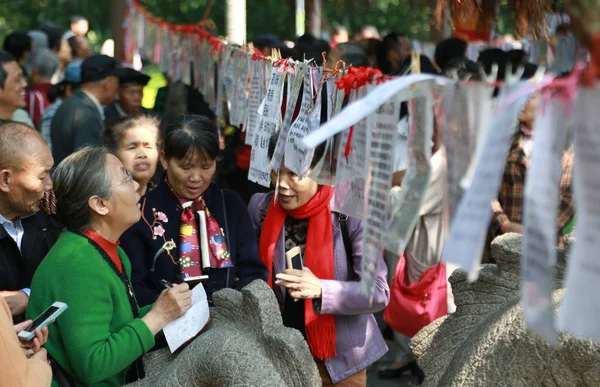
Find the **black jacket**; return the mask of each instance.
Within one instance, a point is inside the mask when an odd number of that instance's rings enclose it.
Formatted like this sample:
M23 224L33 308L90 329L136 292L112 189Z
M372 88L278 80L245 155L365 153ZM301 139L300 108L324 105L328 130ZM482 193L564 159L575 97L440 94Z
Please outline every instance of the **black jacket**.
M87 96L83 90L78 89L71 97L64 101L58 109L51 123L51 135L55 165L56 165L76 150L86 145L101 146L104 144L103 137L105 128L103 119L99 110L91 98Z
M0 290L4 290L13 291L25 288L30 288L32 279L35 272L41 262L57 240L63 229L51 218L45 215L41 212L38 213L32 216L20 219L25 232L21 242L21 253L13 238L5 231L4 227L0 226ZM16 317L15 321L21 320Z
M179 258L178 246L171 251L175 262L165 253L160 254L156 262L155 271L151 271L153 258L165 242L162 237L153 238L151 225L163 227L165 240L173 240L179 247L179 233L182 208L176 198L163 181L157 187L142 198L143 217L139 222L124 233L120 239L120 244L131 261L132 271L131 277L137 301L141 307L155 302L164 287L159 280L164 279L172 283L179 282L179 269L176 263ZM203 284L209 296L216 291L228 286L239 290L256 279L267 280L269 273L259 257L258 245L254 228L245 204L239 196L232 191L219 189L215 184L211 184L204 196L208 208L228 237L229 248L234 266L231 270L223 269L213 269L209 274L209 280ZM167 221L158 221L154 223L156 211L165 214ZM223 207L223 198L225 202L226 212Z

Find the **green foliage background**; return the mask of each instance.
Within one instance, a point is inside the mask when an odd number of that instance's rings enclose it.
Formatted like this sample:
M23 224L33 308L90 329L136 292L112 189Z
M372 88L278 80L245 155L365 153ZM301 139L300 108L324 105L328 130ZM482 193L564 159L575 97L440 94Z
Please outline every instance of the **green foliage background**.
M89 37L93 44L97 45L110 36L110 0L0 0L0 41L11 31L34 29L46 20L61 24L66 30L71 15L85 15L90 21L91 32ZM360 30L363 25L369 24L377 26L381 30L396 31L405 33L419 39L428 39L431 26L430 18L431 12L429 6L410 7L409 0L322 0L323 9L327 22L324 28L340 24L344 25L352 31ZM285 39L294 39L295 27L294 20L295 4L294 0L247 0L247 33L249 41L264 33L274 33ZM185 24L198 22L202 17L210 0L141 0L151 13L164 19L168 22ZM225 25L225 0L216 0L209 17L215 22L219 33L223 33Z
M400 32L419 40L429 40L432 24L432 5L436 0L321 0L324 18L323 30L329 29L336 25L345 25L351 32L358 31L365 25L374 25L382 31L393 31ZM98 49L104 40L110 37L111 0L0 0L0 42L10 32L16 30L27 30L35 28L45 21L55 22L67 29L71 15L83 15L89 19L91 31L88 37L94 46ZM273 33L285 39L291 40L295 39L295 0L246 0L247 7L247 37L249 41L264 33ZM199 22L211 0L141 0L142 4L152 13L171 23L185 24ZM216 24L218 33L223 34L225 29L225 0L216 0L209 16ZM512 19L506 15L501 15L497 26L500 32L510 32L513 27ZM501 6L509 0L498 0Z

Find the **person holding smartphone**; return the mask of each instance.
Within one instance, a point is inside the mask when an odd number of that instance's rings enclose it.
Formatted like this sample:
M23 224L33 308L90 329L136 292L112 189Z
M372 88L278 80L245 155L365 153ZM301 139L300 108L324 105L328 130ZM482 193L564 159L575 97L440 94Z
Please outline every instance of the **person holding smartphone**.
M9 387L21 385L35 387L47 387L51 385L52 377L52 372L50 366L47 361L47 352L42 346L46 342L48 335L48 329L36 330L36 338L29 342L22 342L17 338L17 334L31 324L31 320L26 321L14 326L10 309L4 298L0 297L0 349L0 364L2 364L2 372L0 372L0 387Z
M122 233L140 219L138 185L120 161L104 148L86 147L67 157L56 167L53 176L57 205L57 217L66 228L35 274L32 283L32 294L27 312L28 318L36 318L57 300L69 306L49 328L49 337L46 346L49 356L62 368L61 372L76 386L117 386L143 378L145 372L140 357L155 345L155 336L165 325L184 314L191 306L191 292L185 283L161 292L154 304L139 308L130 282L131 264L126 254L118 245Z
M270 272L269 281L280 304L284 325L299 330L304 336L318 367L324 386L366 386L366 368L387 353L387 347L379 330L373 314L384 309L389 300L389 289L386 278L386 266L381 256L377 265L376 280L372 301L360 294L363 225L360 219L350 218L331 210L334 188L319 184L308 176L300 176L285 167L283 161L278 172L271 172L272 185L278 184L278 198L272 193L255 195L251 200L249 210L258 236L261 258ZM315 148L311 169L324 157L325 144ZM272 158L277 141L277 132L270 140L269 153Z

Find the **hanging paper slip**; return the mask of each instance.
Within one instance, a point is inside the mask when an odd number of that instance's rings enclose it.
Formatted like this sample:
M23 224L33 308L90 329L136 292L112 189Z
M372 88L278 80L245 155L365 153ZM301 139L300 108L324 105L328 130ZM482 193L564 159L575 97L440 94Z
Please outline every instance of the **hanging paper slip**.
M248 100L248 110L244 127L246 133L245 144L250 145L254 144L254 136L258 128L260 116L258 111L262 101L264 98L264 88L265 68L262 61L251 61L251 69L250 94Z
M268 151L270 138L274 133L278 131L281 123L281 106L283 94L283 90L286 72L280 73L276 67L271 67L271 73L269 84L264 101L261 105L262 108L259 126L254 138L255 140L251 155L249 174L249 180L266 187L270 187L270 175L271 171Z
M247 91L249 80L249 58L247 54L241 52L241 56L239 64L237 80L237 86L235 92L235 107L234 111L236 112L234 120L230 123L236 127L240 127L245 122L247 109L248 99Z
M365 199L366 189L366 134L367 130L365 118L346 131L342 133L342 135L337 157L335 192L333 209L348 216L364 219L366 215ZM351 91L350 102L357 98L361 98L367 95L367 85L356 91ZM346 149L351 150L346 156Z
M501 107L492 118L492 123L486 140L482 158L476 167L472 183L463 196L452 224L449 237L446 243L442 256L443 261L456 264L466 272L470 281L476 280L478 276L478 270L492 213L491 203L498 195L509 147L517 122L517 118L530 94L530 86L525 83L520 83L513 87L505 86L501 92L499 103ZM515 99L509 94L512 90L521 97Z
M600 261L597 256L600 248L600 169L600 91L595 88L579 88L573 114L574 134L574 181L575 202L577 206L576 231L576 241L569 260L565 284L565 293L558 320L559 330L568 332L585 339L600 340L600 293L597 288L600 281Z
M367 187L367 216L364 223L363 242L363 255L361 263L361 293L370 300L374 290L377 273L377 263L383 251L381 240L388 221L389 207L389 193L391 186L395 146L397 133L396 126L400 112L400 103L397 98L393 98L376 110L376 112L367 119L368 126L367 137L368 172Z
M270 165L272 170L278 171L284 158L289 131L302 85L307 83L306 78L310 79L310 67L298 62L296 65L295 75L288 77L288 91L285 115L281 128L280 133ZM302 106L303 107L310 102L310 97L306 97L306 93L303 94ZM302 115L302 108L300 113Z
M327 139L326 148L322 159L311 172L310 177L322 185L335 185L335 180L334 167L337 159L336 156L336 150L334 145L335 137ZM343 90L340 90L335 86L336 78L332 78L326 82L326 88L328 97L328 101L327 105L328 109L327 122L334 116L338 114L341 110L345 94ZM321 123L319 122L317 126L311 126L311 132L317 131Z
M304 76L303 86L304 84L304 91L301 108L298 116L290 128L285 149L285 166L300 176L305 176L307 175L313 153L310 149L307 149L302 146L301 141L309 132L311 116L320 119L321 98L319 93L314 99L313 79L317 78L320 79L320 75L315 75L320 71L315 68L309 68L308 76Z
M397 207L391 210L392 218L389 226L383 236L382 241L385 249L399 256L403 253L412 233L419 216L419 212L429 183L430 177L431 140L433 136L433 124L434 120L433 107L432 82L423 82L413 86L420 89L420 96L408 101L409 113L409 138L408 142L409 160L408 168L402 183L402 189Z
M478 82L478 83L469 84L467 88L468 104L469 129L471 140L475 138L475 148L470 144L470 150L469 155L472 155L470 165L461 182L461 187L465 190L470 186L475 169L482 157L487 137L492 120L493 106L493 96L494 88L487 84Z
M444 126L442 131L445 150L446 148L448 188L448 202L449 218L453 219L463 194L463 189L461 186L461 182L467 171L470 163L472 154L471 149L474 148L475 136L470 129L470 125L468 113L468 91L469 85L462 84L458 83L446 85L444 91Z
M524 227L523 251L521 260L522 290L525 320L529 328L541 335L551 342L556 343L556 335L553 310L552 293L555 289L554 270L556 263L556 234L557 212L559 201L559 190L562 174L562 160L567 141L568 133L565 127L565 103L562 97L555 97L539 109L533 132L533 142L534 146L525 182Z
M305 146L313 148L322 143L329 138L347 129L372 113L380 106L398 93L402 92L401 102L412 98L412 92L409 88L411 85L428 80L435 80L438 84L442 85L450 81L446 78L438 77L426 74L419 74L400 77L396 79L378 85L366 98L360 99L348 104L339 115L335 115L331 120L325 123L316 131L311 133L305 137L303 141Z
M216 82L216 110L217 122L220 123L224 116L224 106L226 95L226 83L227 73L229 66L230 59L232 52L232 48L228 46L223 52L223 54L220 58L220 62L216 62L219 64L218 70L218 74Z

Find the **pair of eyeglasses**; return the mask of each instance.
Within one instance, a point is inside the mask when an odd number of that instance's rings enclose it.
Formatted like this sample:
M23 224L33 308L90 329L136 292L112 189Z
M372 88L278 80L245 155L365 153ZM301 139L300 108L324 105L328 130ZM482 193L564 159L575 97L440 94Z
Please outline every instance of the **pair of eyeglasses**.
M133 177L129 171L125 170L124 173L126 174L126 178L122 181L110 187L111 189L133 181Z

